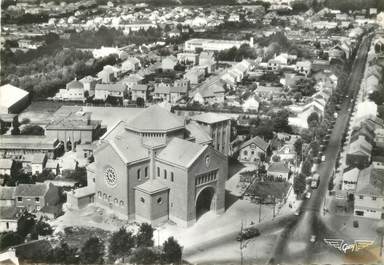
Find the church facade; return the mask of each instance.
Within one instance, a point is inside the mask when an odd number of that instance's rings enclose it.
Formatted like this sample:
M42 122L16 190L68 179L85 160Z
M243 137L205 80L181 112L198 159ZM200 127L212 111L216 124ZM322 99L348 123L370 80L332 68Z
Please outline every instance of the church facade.
M158 106L154 105L142 111L134 118L127 122L120 122L102 138L101 142L94 152L95 161L92 167L92 172L88 172L88 183L94 187L95 197L95 203L112 210L120 216L133 220L144 221L155 225L165 221L170 220L181 226L186 227L192 225L205 211L212 211L219 214L225 211L225 183L228 173L228 164L227 157L211 146L212 140L200 126L193 121L188 121Z

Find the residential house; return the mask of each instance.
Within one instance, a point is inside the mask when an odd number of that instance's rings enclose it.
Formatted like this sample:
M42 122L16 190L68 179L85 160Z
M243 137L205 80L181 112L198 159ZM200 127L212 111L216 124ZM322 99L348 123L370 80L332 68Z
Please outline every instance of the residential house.
M178 60L175 56L171 55L162 59L161 67L163 70L164 71L173 71L174 69L174 68L178 62Z
M191 84L198 84L203 81L206 75L206 69L201 67L193 67L184 74L184 78L190 81Z
M224 102L225 90L222 84L220 83L215 83L209 86L203 85L193 92L192 95L193 101L198 102L201 104L209 103L210 104L216 103L220 103Z
M140 60L134 57L128 57L123 63L122 61L121 68L122 72L137 71L140 67L141 65Z
M80 82L75 78L75 79L70 82L66 84L66 88L64 89L60 89L58 94L55 96L57 97L64 100L83 100L85 99L84 88L83 84Z
M94 99L99 100L105 100L109 97L107 96L118 97L123 98L125 90L126 91L127 90L125 85L121 83L111 83L107 84L96 84L95 91L95 95Z
M0 175L6 175L11 176L13 169L14 161L11 159L4 158L0 159Z
M354 205L354 215L357 216L370 218L375 219L384 219L384 181L383 183L384 169L374 169L372 165L365 171L365 175L359 176L356 186Z
M266 157L269 146L269 143L265 142L263 139L258 136L257 136L248 140L239 146L239 153L238 160L243 163L259 163L262 157L262 156Z
M133 74L131 74L127 77L126 77L119 81L119 83L123 84L129 89L133 88L132 87L143 83L144 77L141 75L137 73Z
M157 83L159 84L155 84L155 88L153 94L153 99L163 101L169 101L169 97L171 86L170 84L162 83Z
M48 208L52 206L58 208L58 214L60 209L59 200L60 200L59 191L57 187L51 184L41 183L36 184L20 184L15 188L14 196L17 208L22 208L27 210L30 212L36 212L43 211Z
M275 162L271 163L267 170L267 175L270 176L274 177L276 179L288 180L289 176L290 170L286 164L285 162Z
M286 143L279 149L274 152L273 155L279 157L280 161L294 161L296 158L296 153L294 145L290 143Z
M131 90L131 96L132 100L137 100L137 98L141 98L145 101L147 101L147 96L148 86L144 84L136 84L138 85L133 85L130 90Z
M198 65L207 67L208 74L209 74L213 73L216 69L216 60L213 52L208 52L204 51L200 53L198 61Z
M88 96L93 96L95 92L95 88L96 84L101 82L101 80L99 79L88 75L78 81L83 84L84 93L88 93ZM85 92L86 91L88 92Z
M170 86L169 96L169 100L171 104L175 104L176 102L182 98L187 97L188 97L188 90L189 90L187 86L172 86L171 88Z
M371 159L372 145L366 140L364 136L360 135L349 144L349 150L347 154L346 161L347 165L351 166L355 166L361 169L369 166Z
M36 153L38 154L33 154L32 158L31 163L32 174L38 174L42 173L45 167L47 161L47 157L46 154L42 153Z
M360 170L357 167L351 166L344 169L342 177L342 190L353 192L355 191L358 178L359 178L359 174Z
M199 55L195 53L191 53L187 52L189 53L178 53L177 55L177 59L179 63L188 64L196 65L199 64Z
M296 62L295 69L295 71L299 73L300 74L304 74L302 75L307 76L309 75L311 71L311 67L312 63L311 62L307 60L308 61L300 61Z
M16 188L14 187L0 187L0 232L14 231L14 233L17 229L18 213L20 212L15 207L14 193Z
M259 102L256 98L255 96L250 96L249 98L245 100L241 107L242 107L244 112L258 112L259 106Z

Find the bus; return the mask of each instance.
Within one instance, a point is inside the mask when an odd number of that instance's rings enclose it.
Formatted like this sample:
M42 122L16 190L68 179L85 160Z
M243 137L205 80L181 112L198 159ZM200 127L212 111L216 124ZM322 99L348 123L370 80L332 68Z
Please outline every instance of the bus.
M311 184L311 188L316 189L318 187L320 180L319 175L318 173L314 173L312 177Z

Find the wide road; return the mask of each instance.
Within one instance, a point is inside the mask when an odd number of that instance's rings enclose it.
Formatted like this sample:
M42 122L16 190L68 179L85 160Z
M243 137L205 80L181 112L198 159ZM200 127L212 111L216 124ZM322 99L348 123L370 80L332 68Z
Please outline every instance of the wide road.
M199 242L183 250L183 258L187 260L189 259L187 258L196 254L204 251L208 251L218 246L224 245L228 243L234 242L240 231L240 226L238 231L227 231L217 237L203 242ZM295 222L299 217L292 214L288 214L280 217L278 217L271 221L265 222L251 226L258 229L261 234L269 234L283 228L288 224Z
M324 232L325 226L321 224L319 216L321 213L323 203L328 187L329 180L333 173L338 153L341 147L341 143L344 132L347 128L349 119L351 114L350 109L352 104L350 98L355 98L360 88L360 84L363 77L365 64L370 43L371 37L364 37L357 52L347 84L349 88L349 96L342 105L337 119L329 139L327 147L324 153L326 160L319 165L318 172L320 176L320 182L318 188L313 190L311 198L302 204L299 218L285 228L278 238L271 258L268 263L271 264L279 264L283 262L287 262L292 253L288 250L287 246L302 241L305 246L299 258L299 262L310 263L312 254L315 251L314 246L309 240L312 235L316 236L318 242L322 240L325 234L329 234Z

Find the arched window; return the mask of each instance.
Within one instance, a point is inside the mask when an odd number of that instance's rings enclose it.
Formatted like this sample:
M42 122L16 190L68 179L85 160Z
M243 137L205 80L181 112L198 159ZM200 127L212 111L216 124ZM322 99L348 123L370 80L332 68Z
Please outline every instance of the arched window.
M121 200L119 204L120 204L121 207L125 206L124 205L124 201Z
M107 198L107 196L105 192L103 195L103 199L106 200Z
M174 174L175 173L171 172L171 181L174 182Z
M101 191L98 191L98 198L102 198L102 194Z
M140 169L138 169L137 172L137 179L140 180Z
M161 203L163 202L161 197L160 196L157 200L158 205L159 204L163 204Z
M160 169L161 168L157 167L157 176L160 177Z
M148 167L145 167L144 174L145 172L144 176L145 174L145 178L148 178Z
M167 179L167 172L165 168L164 171L164 179Z
M244 150L243 153L243 155L248 155L248 151L246 150Z
M142 197L141 196L140 201L143 203L145 203L145 199Z
M116 197L114 200L115 205L118 205L118 199Z

